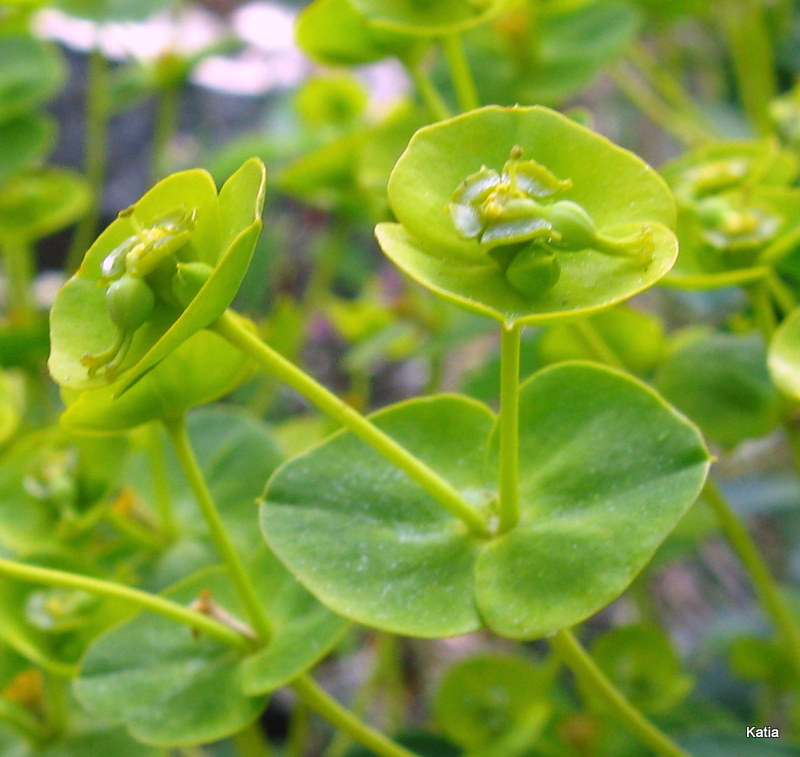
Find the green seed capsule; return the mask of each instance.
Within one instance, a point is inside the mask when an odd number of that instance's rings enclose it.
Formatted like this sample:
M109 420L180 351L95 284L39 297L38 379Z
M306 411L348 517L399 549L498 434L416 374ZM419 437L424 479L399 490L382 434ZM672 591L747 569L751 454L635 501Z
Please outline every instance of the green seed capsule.
M535 299L554 287L560 277L561 267L553 251L542 247L534 243L527 246L518 253L509 265L505 272L506 278L511 285L521 293Z
M145 322L152 312L155 304L155 296L152 290L144 280L130 275L125 275L110 285L106 293L106 302L111 319L118 328L124 332L136 330Z

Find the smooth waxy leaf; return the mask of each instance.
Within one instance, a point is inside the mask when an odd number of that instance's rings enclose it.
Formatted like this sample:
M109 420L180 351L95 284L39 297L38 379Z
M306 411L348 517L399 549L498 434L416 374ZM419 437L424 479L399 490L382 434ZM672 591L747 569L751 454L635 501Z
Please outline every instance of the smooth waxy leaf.
M370 25L365 17L354 8L350 0L315 0L298 15L296 26L296 41L304 52L317 62L330 65L354 65L372 62L393 55L405 55L421 44L405 35Z
M522 520L508 533L486 540L476 537L396 468L349 433L338 433L317 448L284 464L269 482L262 507L262 527L266 539L289 568L319 599L338 612L365 624L412 636L435 637L471 632L486 624L498 634L514 638L535 638L576 623L600 609L623 591L696 497L707 469L707 454L696 430L656 395L634 380L588 364L568 364L543 370L522 386L521 401L520 473ZM374 422L446 479L488 516L493 506L496 463L485 464L495 443L495 420L486 407L464 397L444 396L402 403L375 414Z
M55 138L55 126L49 118L41 115L24 114L0 123L0 186L4 185L13 174L20 169L38 160L50 149Z
M668 227L674 223L674 205L665 183L637 157L561 115L544 108L488 107L419 130L393 170L389 184L389 203L400 224L380 224L375 232L386 255L416 281L462 306L502 322L538 323L577 314L586 314L621 301L652 285L670 269L677 255L677 242ZM575 252L555 249L562 274L553 287L535 296L525 295L508 281L502 269L477 241L461 238L447 209L458 186L484 166L496 171L503 167L514 147L521 148L522 160L537 162L562 182L571 182L571 189L562 184L555 198L578 204L589 216L598 232L608 239L641 238L630 254L604 254L588 247Z
M795 310L786 319L777 330L769 346L768 361L769 375L777 388L782 392L793 399L800 400L800 310Z
M698 424L705 435L725 447L731 447L748 438L764 436L778 425L780 417L779 400L767 371L766 351L762 341L757 336L692 332L683 336L666 357L656 377L656 385L666 398Z
M248 568L273 625L272 636L263 648L247 654L202 635L196 638L187 627L145 612L99 639L85 656L74 690L83 706L125 724L135 738L148 743L169 746L201 743L219 739L238 731L258 716L266 701L264 693L296 677L321 658L340 637L348 624L317 604L270 553L263 548L248 558ZM172 600L185 604L195 601L202 592L208 592L214 604L241 620L245 619L225 570L211 567L185 580L163 593Z
M28 35L18 34L0 35L0 122L4 122L14 117L27 113L48 100L57 92L65 76L64 66L61 57L54 46Z
M522 657L480 655L471 657L449 669L443 677L435 696L433 707L437 723L448 738L469 750L469 754L476 757L502 754L506 757L527 754L546 724L552 710L549 691L552 681L552 673Z
M69 731L44 745L34 745L19 741L12 744L9 738L8 750L0 732L0 757L82 757L142 757L164 757L163 750L146 745L136 741L120 727L110 727L96 723L76 723L71 718Z
M260 214L264 196L265 170L260 160L252 159L244 164L224 185L218 197L211 177L205 171L195 170L175 174L161 181L133 206L132 214L144 228L157 227L166 214L181 212L194 215L188 240L177 252L181 262L202 262L214 268L207 280L182 311L171 298L158 295L152 313L144 324L135 331L130 349L115 374L109 377L101 370L91 377L84 361L86 356L100 354L114 343L117 331L106 306L105 287L101 284L102 266L112 252L137 233L130 213L121 215L100 236L87 253L80 268L58 294L51 311L51 352L48 364L53 378L63 386L83 390L106 385L119 377L118 391L122 393L193 334L209 325L224 312L234 297L248 266L261 226ZM170 284L160 281L162 288Z
M10 178L0 190L0 238L5 236L18 240L35 241L67 226L81 217L89 206L90 194L85 180L77 173L64 169L50 167L18 173Z
M117 432L130 429L153 420L167 420L179 418L191 407L211 402L230 392L246 378L250 371L247 358L240 351L212 332L204 330L192 335L128 391L117 398L118 387L113 385L80 393L68 406L61 418L62 426L80 432ZM208 360L208 355L214 355L213 361Z
M417 35L432 36L455 32L481 23L519 4L519 0L429 0L423 3L416 0L350 0L354 8L358 11L372 24L378 27Z

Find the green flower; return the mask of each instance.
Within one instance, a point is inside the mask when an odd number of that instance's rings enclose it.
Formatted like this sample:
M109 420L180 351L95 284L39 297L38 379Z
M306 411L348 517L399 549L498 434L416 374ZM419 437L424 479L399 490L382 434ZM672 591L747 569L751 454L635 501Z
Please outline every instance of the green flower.
M671 231L675 213L672 197L664 182L637 157L550 109L492 106L418 130L393 170L389 185L389 200L399 224L380 224L375 231L383 251L411 277L450 300L502 322L533 323L595 311L620 302L651 286L671 268L677 255L677 243Z
M113 384L120 394L193 335L213 323L229 306L246 271L262 224L260 216L264 196L265 168L258 159L250 159L225 184L218 194L210 175L201 170L182 171L163 180L119 216L93 243L77 273L68 281L56 297L51 313L51 349L49 368L54 380L66 388L85 390Z

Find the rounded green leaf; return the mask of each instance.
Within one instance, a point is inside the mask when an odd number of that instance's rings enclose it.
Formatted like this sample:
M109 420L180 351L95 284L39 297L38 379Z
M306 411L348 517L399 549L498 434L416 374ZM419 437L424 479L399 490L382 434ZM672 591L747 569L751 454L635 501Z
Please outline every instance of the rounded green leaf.
M455 32L474 26L519 4L521 0L428 0L424 3L417 0L350 0L354 8L362 14L369 22L377 27L413 34L432 36Z
M205 171L195 170L175 174L160 182L106 229L88 251L80 268L57 295L51 313L51 352L48 365L52 376L62 386L84 390L109 384L119 376L118 391L122 393L193 334L209 325L225 311L234 297L248 266L261 226L260 214L264 196L265 170L260 160L252 159L244 164L224 185L218 197L212 179ZM91 376L84 361L87 355L99 355L115 342L116 330L108 312L102 278L102 266L112 252L136 233L133 217L142 227L156 226L166 215L178 213L190 214L193 219L187 241L178 251L182 263L202 262L212 267L210 277L182 311L174 299L159 292L149 321L135 331L130 348L116 373L110 377L101 372ZM169 289L161 271L154 271L163 278L152 282L154 286Z
M246 655L208 637L195 637L187 627L145 612L99 639L84 657L75 689L80 702L89 709L124 723L136 738L148 743L170 746L208 742L235 733L259 714L265 704L264 694L302 674L328 652L346 630L348 622L320 606L263 545L248 557L247 567L270 620L272 633L266 645ZM185 605L194 601L204 592L220 610L246 621L225 570L212 567L184 580L163 594Z
M658 394L643 384L618 372L583 363L568 363L542 370L522 385L520 396L520 475L521 517L517 527L486 544L476 567L476 597L486 624L502 636L524 639L542 636L585 619L622 593L695 500L703 484L709 463L708 454L696 428L670 408Z
M15 172L42 158L50 149L55 139L56 129L52 119L38 114L24 114L0 123L0 186L4 185Z
M584 619L610 602L624 590L697 496L708 466L708 456L696 429L641 383L607 369L576 363L545 369L523 385L521 393L520 474L522 516L513 530L486 540L477 538L407 477L350 433L341 432L278 469L268 484L262 509L264 537L299 580L332 609L367 625L413 636L435 637L470 632L485 624L501 635L513 638L536 638ZM497 463L485 466L494 446L493 419L486 407L462 397L442 396L402 403L375 414L373 422L444 477L488 516L496 497L491 482Z
M351 433L339 432L321 445L283 465L270 479L262 506L262 532L279 557L311 592L335 611L358 622L407 635L433 637L476 631L482 624L473 595L473 567L482 543L411 480ZM443 396L405 402L372 415L374 423L473 499L483 501L489 492L484 463L493 417L485 406L462 397Z
M467 308L503 322L534 323L589 312L615 304L651 286L669 270L677 255L677 242L669 228L674 222L674 205L669 190L657 174L640 159L558 113L545 108L487 107L419 130L394 168L389 183L389 202L399 224L380 224L375 231L382 249L406 273L430 289ZM557 284L539 296L525 296L508 282L501 267L477 241L459 236L449 210L455 190L484 166L491 171L503 169L512 151L521 153L523 161L535 161L557 179L557 200L574 202L587 213L600 235L622 248L622 239L640 237L639 245L628 252L604 253L591 248L569 251L553 247L562 270Z
M54 46L28 35L18 34L0 35L0 123L28 112L50 99L58 90L64 80L65 72L62 58Z
M767 355L762 341L759 336L695 332L690 332L679 339L665 359L656 377L655 385L663 395L696 423L707 437L725 447L732 447L746 439L764 436L778 425L780 418L780 402L767 370Z
M55 232L73 223L85 213L90 203L90 195L88 185L82 176L70 170L49 167L17 173L0 188L0 239L5 236L31 242Z
M364 16L355 9L349 0L315 0L299 14L296 24L296 41L305 53L317 62L330 65L354 65L372 62L393 55L401 55L407 53L413 45L418 43L404 35L370 25Z
M229 393L247 377L250 371L248 360L243 353L212 332L203 330L192 335L128 391L117 398L118 388L115 384L82 392L70 403L61 417L61 423L67 429L80 432L114 433L130 429L153 420L177 419L191 407L211 402ZM214 355L213 361L209 361L208 355Z
M145 743L167 747L197 744L220 739L237 732L257 718L266 703L266 696L246 696L241 687L241 665L246 658L243 652L203 635L195 636L188 627L149 613L141 613L132 620L104 635L91 646L81 663L81 672L74 685L75 694L83 706L109 720L123 723L135 738ZM242 618L241 610L223 569L212 568L185 580L163 594L171 600L187 605L197 600L202 592L210 592L211 601L227 612Z
M522 657L479 655L467 659L449 669L442 678L435 696L433 705L436 721L446 736L456 743L470 750L469 754L478 757L502 754L506 757L527 755L551 715L552 705L549 697L553 673Z

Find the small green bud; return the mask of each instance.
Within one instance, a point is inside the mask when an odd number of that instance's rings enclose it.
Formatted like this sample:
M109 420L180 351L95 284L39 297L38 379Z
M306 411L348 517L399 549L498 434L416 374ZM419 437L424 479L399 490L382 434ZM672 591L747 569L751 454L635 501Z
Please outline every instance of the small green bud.
M213 267L203 262L198 261L187 263L178 263L176 273L172 281L172 292L180 306L184 308L188 306L208 280L213 272Z
M549 208L548 218L556 235L551 242L560 249L576 251L592 248L596 241L597 235L594 221L584 208L572 201L564 200L556 203Z
M505 272L506 278L513 287L521 293L529 297L534 298L541 296L555 285L560 277L561 267L553 251L533 243L520 251L511 262Z
M106 293L106 302L111 319L117 327L124 331L132 331L138 328L145 322L152 312L155 304L155 296L152 290L144 280L130 275L125 275L110 285Z

